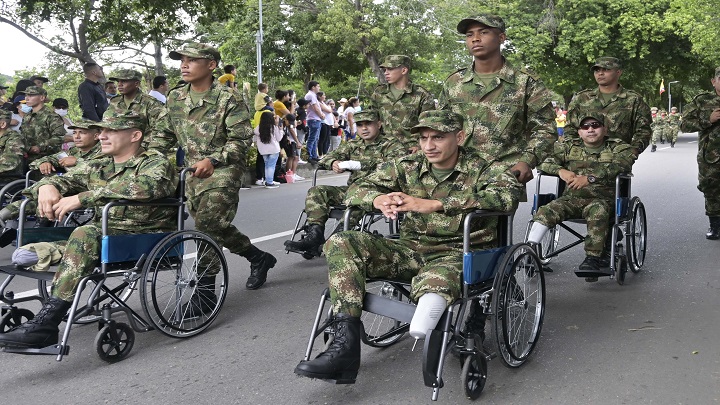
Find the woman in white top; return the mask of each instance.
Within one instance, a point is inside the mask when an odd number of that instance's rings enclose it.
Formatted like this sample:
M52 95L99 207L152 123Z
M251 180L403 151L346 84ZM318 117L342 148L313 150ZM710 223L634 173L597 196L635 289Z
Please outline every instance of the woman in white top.
M281 148L279 143L283 136L283 133L279 126L279 117L271 111L266 111L261 114L258 127L254 129L254 135L253 140L258 149L258 153L263 157L265 169L265 188L277 188L280 186L274 180L275 167Z
M359 100L355 97L353 97L348 100L343 114L347 123L347 140L355 139L357 128L353 118L356 111L356 109L359 105Z

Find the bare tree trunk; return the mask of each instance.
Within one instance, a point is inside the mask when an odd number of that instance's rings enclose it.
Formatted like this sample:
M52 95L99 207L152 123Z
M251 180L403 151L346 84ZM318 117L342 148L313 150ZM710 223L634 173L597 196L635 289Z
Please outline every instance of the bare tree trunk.
M164 76L164 66L162 60L162 42L157 38L153 41L154 47L155 71L156 76Z

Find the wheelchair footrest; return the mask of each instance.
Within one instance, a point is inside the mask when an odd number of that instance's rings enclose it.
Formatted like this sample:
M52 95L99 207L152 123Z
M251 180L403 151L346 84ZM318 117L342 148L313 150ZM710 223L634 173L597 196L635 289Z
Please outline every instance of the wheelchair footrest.
M416 305L402 302L374 294L366 293L363 305L365 311L391 318L406 323L410 323L415 313Z
M575 270L576 277L577 276L582 278L593 277L608 277L613 275L613 273L600 270L601 271L583 270Z
M31 355L68 355L70 347L66 345L64 346L57 344L55 345L49 346L42 348L30 348L8 347L4 347L3 350L4 352L9 353Z
M0 272L13 275L31 278L34 279L50 281L53 280L55 273L53 272L37 272L13 265L8 265L4 266L0 266Z

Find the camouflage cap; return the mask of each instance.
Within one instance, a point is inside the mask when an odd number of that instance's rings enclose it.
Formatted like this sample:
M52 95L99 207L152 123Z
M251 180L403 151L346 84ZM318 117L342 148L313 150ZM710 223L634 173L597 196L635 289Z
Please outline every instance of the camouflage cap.
M142 74L136 70L130 69L122 69L119 70L111 76L109 78L110 81L114 81L116 82L120 80L133 80L142 81Z
M658 108L656 107L651 107L650 110L653 111L658 111Z
M101 122L96 122L88 127L93 128L105 128L113 130L119 130L135 128L139 129L144 132L147 126L147 121L146 117L132 112L128 112L123 114L104 117Z
M379 115L377 111L369 109L367 110L362 110L354 114L353 117L354 122L359 123L357 122L379 121Z
M414 134L420 132L421 129L428 128L436 130L445 133L458 131L463 129L463 117L460 115L448 110L430 110L421 113L419 117L419 123L409 131Z
M614 57L599 57L596 61L592 67L593 71L596 68L601 68L613 70L618 70L623 68L619 59Z
M26 95L47 95L47 91L43 88L35 86L30 86L25 89L25 90L20 92L20 93L24 93Z
M2 109L0 109L0 120L11 120L12 118L12 112L8 110Z
M410 69L410 58L405 55L388 55L380 66L382 68L395 68L400 66L404 66Z
M604 125L605 121L605 117L604 114L596 112L589 112L580 115L583 117L580 121L581 126L583 122L588 119L593 119Z
M671 107L671 111L677 111L678 110L677 107L673 107L675 106Z
M488 27L496 28L504 33L506 28L505 24L502 18L496 15L488 14L479 14L481 15L466 18L460 21L457 26L457 31L461 34L465 34L472 23L479 23Z
M84 119L80 119L76 121L78 122L73 123L73 125L68 126L68 129L89 129L92 127L96 128L99 126L98 122L90 120Z
M188 43L180 49L169 53L169 57L174 60L181 60L183 55L194 58L201 58L219 61L221 60L221 55L217 49L209 45L197 43Z

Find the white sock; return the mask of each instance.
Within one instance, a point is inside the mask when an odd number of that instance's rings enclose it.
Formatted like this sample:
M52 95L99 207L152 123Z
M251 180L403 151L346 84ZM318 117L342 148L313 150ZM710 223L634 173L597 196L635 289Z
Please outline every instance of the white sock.
M542 239L545 234L549 229L548 227L538 222L533 222L528 238L527 242L534 243L539 243Z
M447 305L447 301L443 297L436 293L427 293L420 297L419 301L410 325L409 332L412 337L416 339L421 339L425 338L427 331L435 328Z

